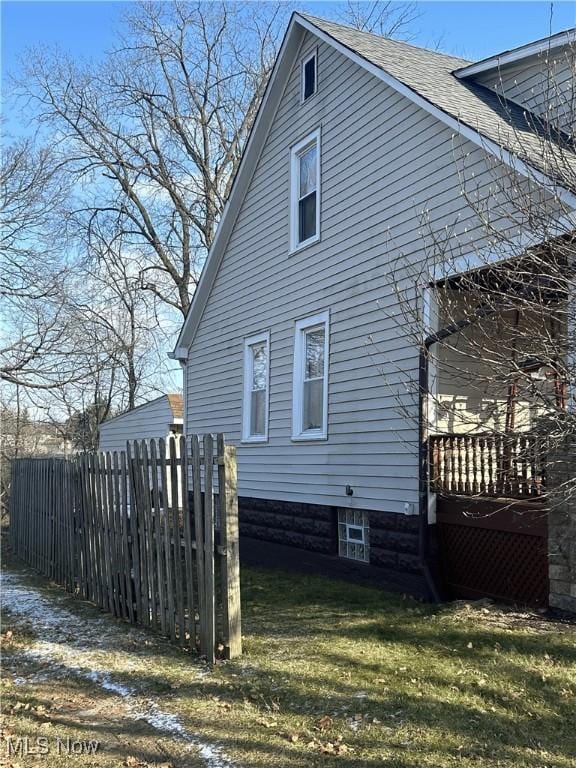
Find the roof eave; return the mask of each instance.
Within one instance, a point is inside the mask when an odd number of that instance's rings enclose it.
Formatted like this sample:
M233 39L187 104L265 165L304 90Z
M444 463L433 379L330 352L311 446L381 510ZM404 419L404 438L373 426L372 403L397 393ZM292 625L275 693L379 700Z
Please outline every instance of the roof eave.
M525 60L562 47L576 44L576 28L572 28L547 38L507 51L498 54L458 69L454 70L453 73L459 80L496 70L508 65L518 63Z

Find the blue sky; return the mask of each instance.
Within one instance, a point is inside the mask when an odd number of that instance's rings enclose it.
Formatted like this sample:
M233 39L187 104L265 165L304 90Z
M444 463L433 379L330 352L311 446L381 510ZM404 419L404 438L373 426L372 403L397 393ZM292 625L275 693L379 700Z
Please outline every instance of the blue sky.
M477 59L546 35L549 29L550 2L463 2L456 0L452 2L418 2L420 17L415 23L413 43L431 46L440 41L443 50L472 59ZM129 6L129 2L69 0L65 2L13 0L4 0L1 4L2 38L2 70L4 75L17 68L19 59L29 47L60 44L74 55L97 57L113 42L115 25L120 21L122 14ZM553 31L576 25L576 2L554 2L552 20ZM336 4L332 2L311 2L304 5L318 15L329 12Z

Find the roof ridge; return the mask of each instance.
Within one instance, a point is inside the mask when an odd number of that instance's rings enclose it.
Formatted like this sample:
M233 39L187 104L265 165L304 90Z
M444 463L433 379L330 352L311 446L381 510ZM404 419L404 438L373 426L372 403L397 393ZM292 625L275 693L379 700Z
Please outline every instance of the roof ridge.
M325 18L305 13L295 12L300 16L308 20L312 23L321 22L336 26L356 34L361 34L379 41L386 41L396 45L404 46L417 51L423 51L442 59L449 59L453 62L463 62L467 64L473 63L471 60L434 50L421 45L417 45L406 41L360 29Z

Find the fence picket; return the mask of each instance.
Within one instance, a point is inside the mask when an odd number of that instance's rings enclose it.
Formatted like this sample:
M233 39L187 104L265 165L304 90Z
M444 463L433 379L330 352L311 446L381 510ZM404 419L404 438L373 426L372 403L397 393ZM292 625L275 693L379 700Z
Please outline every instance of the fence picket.
M199 439L197 435L192 435L190 439L191 455L191 468L193 499L193 515L196 550L197 599L199 620L198 649L204 648L206 642L204 637L206 617L205 594L204 549L203 545L204 537L204 510L201 481L201 459Z
M155 577L156 570L154 546L154 532L152 522L152 505L150 481L150 472L148 452L146 441L142 441L141 446L141 457L139 477L141 478L143 517L145 524L144 547L146 559L146 570L149 601L150 619L152 626L158 626L158 620Z
M130 501L127 519L128 525L128 535L133 572L134 614L136 623L144 623L141 591L140 568L140 556L138 536L138 497L136 489L136 483L134 467L135 459L132 457L130 445L128 442L127 447L127 464L129 479L129 497Z
M182 553L182 542L179 503L179 487L178 478L179 462L176 453L176 444L174 438L169 438L170 491L170 509L172 520L172 530L174 554L174 572L176 583L176 601L179 644L185 645L184 595L183 590Z
M180 486L182 509L184 543L185 559L185 592L188 622L188 643L191 649L195 648L196 629L195 612L194 585L193 556L191 514L188 495L188 466L186 441L184 437L180 437L179 444L180 465L181 469Z
M161 491L163 518L164 548L165 554L166 576L166 586L168 601L168 625L169 635L173 643L176 639L176 620L174 587L172 543L171 516L169 509L168 495L169 483L166 461L166 447L164 439L160 439L158 443L158 450L160 467Z
M110 452L106 452L103 456L104 465L103 482L103 493L105 497L106 546L107 563L109 575L109 585L112 609L111 612L116 616L120 616L119 593L117 578L117 574L115 550L114 507L112 465L112 458Z
M164 554L164 542L162 532L162 519L158 475L158 466L156 441L150 440L150 470L152 489L153 547L155 551L157 589L158 589L158 616L161 630L163 634L167 634L167 626L166 605L167 601L166 588L166 580Z

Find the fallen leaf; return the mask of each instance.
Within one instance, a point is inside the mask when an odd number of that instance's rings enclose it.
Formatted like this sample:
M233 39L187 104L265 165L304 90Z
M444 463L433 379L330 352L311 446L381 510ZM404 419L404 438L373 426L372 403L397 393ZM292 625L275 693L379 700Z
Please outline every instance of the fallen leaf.
M258 724L266 728L270 728L275 726L277 725L277 721L272 719L273 720L266 720L263 718L257 721L257 725Z
M328 729L332 727L333 723L333 718L329 715L325 715L320 718L316 725L318 730L323 731Z
M134 756L130 755L126 757L126 758L123 764L126 768L145 768L147 763Z

